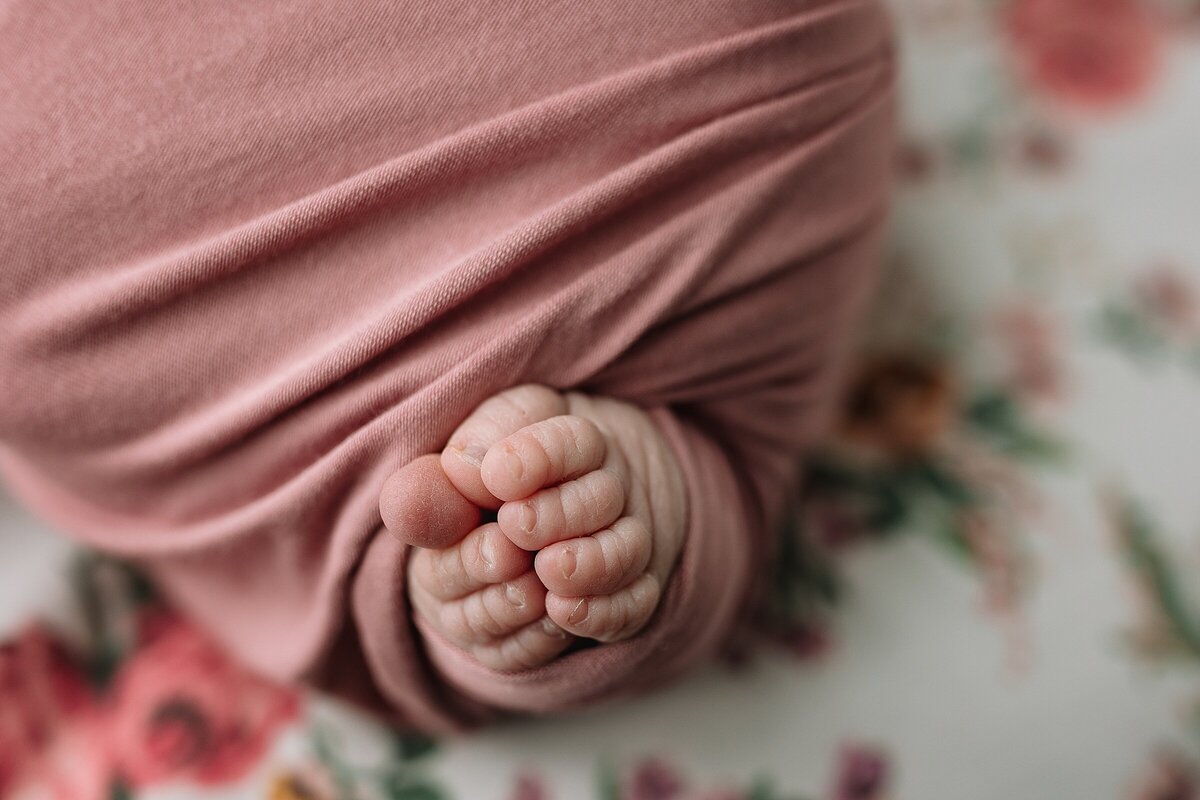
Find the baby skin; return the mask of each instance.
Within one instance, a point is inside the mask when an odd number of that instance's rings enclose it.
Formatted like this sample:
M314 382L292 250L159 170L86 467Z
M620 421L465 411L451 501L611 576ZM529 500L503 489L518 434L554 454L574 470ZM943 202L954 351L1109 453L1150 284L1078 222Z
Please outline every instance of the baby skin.
M611 399L524 384L485 400L453 433L441 454L422 457L391 477L381 493L381 513L390 530L417 547L409 561L409 597L416 614L443 637L493 669L512 671L542 665L562 653L576 637L610 643L635 636L650 620L679 556L686 529L687 490L676 458L651 418L635 406Z

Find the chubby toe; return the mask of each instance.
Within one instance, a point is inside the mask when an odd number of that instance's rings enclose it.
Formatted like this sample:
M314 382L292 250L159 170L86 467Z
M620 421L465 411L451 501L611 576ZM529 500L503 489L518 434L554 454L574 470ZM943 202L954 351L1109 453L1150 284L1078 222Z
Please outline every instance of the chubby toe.
M566 649L575 639L547 617L543 617L507 637L472 648L472 653L479 662L490 668L502 671L516 671L543 665L551 661Z
M380 514L385 526L404 543L420 547L442 549L458 542L480 522L480 509L460 493L450 481L440 465L439 455L427 455L418 458L391 475L382 488L379 501Z
M605 437L595 423L585 418L573 415L561 415L534 423L504 438L489 448L481 463L481 475L483 482L492 495L507 502L527 498L539 489L572 479L599 468L604 462L607 449Z
M579 478L547 489L542 489L527 499L505 503L499 510L497 521L505 535L519 547L530 551L539 550L553 543L590 534L610 524L620 516L625 504L625 492L622 480L614 470L600 469L587 473Z
M652 544L650 532L641 520L631 517L623 517L608 527L593 534L550 545L538 552L534 561L536 572L549 591L565 597L579 597L597 594L607 594L627 586L646 570L651 558Z
M564 597L551 592L544 599L547 616L569 633L603 642L614 642L630 638L641 630L650 619L658 605L661 593L660 581L653 574L645 573L627 587L609 595L594 595L583 597Z
M412 557L411 578L428 594L442 600L457 599L490 585L515 579L529 571L533 560L532 555L513 544L502 532L496 523L489 523L475 529L456 545L440 550L420 549Z
M526 384L503 391L483 402L452 434L440 457L442 467L449 479L464 496L482 508L497 509L502 502L485 487L480 471L484 456L495 443L532 424L566 413L566 402L561 394L548 387L535 384Z
M442 603L437 612L438 626L447 637L461 645L473 645L491 642L508 636L545 615L545 589L534 573L530 572L517 579L500 584L495 584L460 599Z

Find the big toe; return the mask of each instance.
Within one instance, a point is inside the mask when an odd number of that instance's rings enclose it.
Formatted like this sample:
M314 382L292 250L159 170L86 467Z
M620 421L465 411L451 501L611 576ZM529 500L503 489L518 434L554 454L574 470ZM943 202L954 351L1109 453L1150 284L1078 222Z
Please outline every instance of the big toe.
M498 509L502 503L485 485L481 475L481 467L484 456L495 443L532 424L565 413L567 404L562 394L548 387L535 384L526 384L503 391L483 402L454 431L440 457L442 470L460 494L481 508Z
M379 501L380 513L385 526L404 543L424 548L443 549L459 541L478 525L481 515L479 507L461 494L451 482L443 470L437 455L427 455L416 459L391 475L382 488Z

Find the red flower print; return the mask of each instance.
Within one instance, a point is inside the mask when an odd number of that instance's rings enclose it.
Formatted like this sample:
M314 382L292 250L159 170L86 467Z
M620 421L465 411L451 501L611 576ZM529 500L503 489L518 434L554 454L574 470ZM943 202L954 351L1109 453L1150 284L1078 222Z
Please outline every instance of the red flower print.
M842 747L838 760L838 768L830 800L881 800L885 797L888 786L888 762L884 754L877 749L861 745L851 744Z
M920 183L930 178L937 169L937 158L932 148L916 141L908 141L903 143L897 148L895 168L900 178L906 183L915 184Z
M541 776L535 773L526 772L518 775L511 796L512 800L550 800L551 796L550 792Z
M628 788L623 796L625 800L671 800L682 797L686 789L686 784L680 772L664 760L651 757L643 760L634 767L630 779Z
M182 778L203 785L217 785L241 779L256 765L279 729L298 715L298 698L294 692L252 675L235 664L200 632L178 619L158 617L148 620L146 641L118 673L112 708L112 738L121 777L136 788Z
M1072 156L1070 142L1061 134L1044 126L1022 131L1016 142L1016 156L1020 165L1033 172L1043 175L1056 175L1064 172L1070 164Z
M795 656L800 659L812 659L825 654L832 648L832 640L827 630L819 625L811 623L800 623L789 631L784 632L781 636L781 643Z
M1174 266L1167 264L1154 269L1136 284L1135 293L1139 305L1144 308L1167 334L1176 338L1186 337L1196 330L1200 317L1200 301L1188 279Z
M1160 21L1145 0L1012 0L1008 8L1006 28L1019 66L1029 81L1047 95L1068 105L1093 109L1106 109L1120 106L1140 97L1158 74L1163 36Z
M1055 320L1041 308L1033 305L1021 305L1006 308L997 316L997 326L1007 362L1008 378L1016 392L1024 398L1035 401L1052 402L1060 400L1065 392L1061 350L1061 337Z
M77 667L44 629L31 625L14 640L0 647L0 797L32 796L60 800L97 800L108 796L111 769L97 703Z
M1195 768L1179 755L1169 751L1165 751L1156 754L1148 765L1132 795L1130 800L1200 800L1200 783Z

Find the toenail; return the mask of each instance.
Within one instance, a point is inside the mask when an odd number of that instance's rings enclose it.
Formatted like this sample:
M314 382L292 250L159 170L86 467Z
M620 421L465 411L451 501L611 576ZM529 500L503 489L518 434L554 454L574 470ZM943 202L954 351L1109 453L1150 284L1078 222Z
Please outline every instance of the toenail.
M485 534L481 538L479 550L480 557L486 567L490 569L495 567L498 555L496 551L496 546L491 537Z
M511 479L515 480L519 480L523 477L524 466L522 460L518 454L510 448L506 447L503 454L504 468Z
M537 522L537 512L532 503L523 503L520 509L518 524L522 531L528 534L532 534Z
M505 584L505 596L509 603L518 608L523 608L525 604L525 594L521 588L511 583Z
M451 445L451 449L455 451L456 455L463 461L474 467L480 467L486 450L478 445L473 444L464 446Z
M577 557L574 548L565 548L560 555L560 566L563 577L569 580L577 569Z
M548 617L544 617L541 621L544 632L548 635L557 638L565 638L567 634L560 626L555 623Z
M585 597L578 602L568 618L568 624L577 624L585 620L588 614L588 603Z

